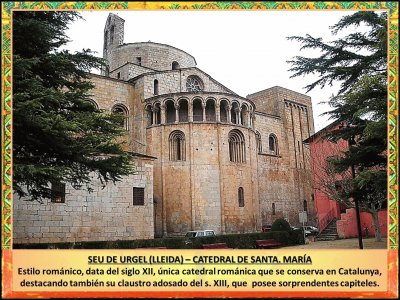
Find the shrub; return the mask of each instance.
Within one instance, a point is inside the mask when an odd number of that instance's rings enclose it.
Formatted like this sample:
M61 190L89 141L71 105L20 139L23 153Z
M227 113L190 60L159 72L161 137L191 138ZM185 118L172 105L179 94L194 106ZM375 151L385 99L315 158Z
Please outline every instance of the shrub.
M292 230L291 226L290 225L285 219L281 218L282 219L278 219L272 224L271 231L282 231L291 232Z
M305 244L304 235L303 229L301 228L297 228L299 229L294 229L289 232L289 244L292 245L301 244Z

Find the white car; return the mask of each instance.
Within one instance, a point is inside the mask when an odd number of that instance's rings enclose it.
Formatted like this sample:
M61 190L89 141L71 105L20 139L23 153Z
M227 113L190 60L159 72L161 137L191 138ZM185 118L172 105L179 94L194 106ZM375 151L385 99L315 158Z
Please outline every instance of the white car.
M187 238L202 237L211 236L215 236L215 232L212 230L197 230L195 231L188 231L185 236Z
M319 233L319 232L318 228L317 228L313 226L304 226L304 229L306 233L306 236L308 232L309 234L310 235L318 235Z

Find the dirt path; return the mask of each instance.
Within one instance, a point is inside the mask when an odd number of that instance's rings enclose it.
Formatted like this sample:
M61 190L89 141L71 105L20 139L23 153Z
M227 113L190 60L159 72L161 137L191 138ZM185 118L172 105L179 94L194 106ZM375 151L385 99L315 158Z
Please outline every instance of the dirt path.
M313 242L303 245L285 247L285 249L343 249L359 249L358 238L352 238L350 239L342 239L331 241L319 241ZM387 249L387 239L383 237L381 242L376 242L374 238L363 239L363 245L364 249Z

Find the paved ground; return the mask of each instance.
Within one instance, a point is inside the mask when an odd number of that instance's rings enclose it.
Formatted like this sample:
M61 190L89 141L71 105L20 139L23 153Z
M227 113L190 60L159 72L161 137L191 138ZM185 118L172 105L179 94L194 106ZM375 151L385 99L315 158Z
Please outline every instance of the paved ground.
M319 241L311 242L307 244L294 246L285 247L285 249L291 248L294 249L352 249L359 249L359 244L357 238L352 238L350 239L342 239L331 241ZM387 249L387 239L383 237L381 242L376 242L374 238L363 239L363 249Z

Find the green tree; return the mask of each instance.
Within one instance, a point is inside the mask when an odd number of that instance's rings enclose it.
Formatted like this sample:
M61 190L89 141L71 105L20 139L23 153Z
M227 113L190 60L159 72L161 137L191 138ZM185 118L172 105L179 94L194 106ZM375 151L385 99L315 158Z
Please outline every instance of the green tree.
M387 140L387 13L357 12L351 15L343 17L337 24L331 27L333 35L350 28L354 30L350 33L331 42L325 42L320 38L315 38L309 35L304 37L294 36L287 38L301 43L301 49L319 49L321 54L317 57L310 58L298 56L288 62L292 65L290 70L294 72L293 77L310 74L318 74L318 79L305 87L309 91L318 86L331 85L335 82L340 82L340 89L336 95L332 96L328 102L333 109L327 113L334 120L343 124L340 128L326 134L326 138L335 139L343 139L349 141L349 149L336 157L329 159L329 163L337 174L345 174L353 165L355 169L355 179L350 178L350 183L342 184L347 187L336 194L336 200L345 203L349 203L348 199L357 197L362 209L372 214L374 222L376 240L382 239L378 219L378 212L386 204L387 184L387 158L386 154ZM357 31L353 29L361 24L366 25L367 30Z
M109 114L99 110L90 102L93 85L89 80L91 68L101 68L104 64L102 59L94 57L90 50L84 50L73 54L59 48L69 41L65 33L69 23L80 17L76 12L13 12L13 176L14 190L21 196L28 196L32 201L50 197L49 183L61 181L71 183L75 188L85 185L88 190L94 173L102 183L119 181L122 176L134 173L131 156L123 151L122 145L115 140L125 133L120 127L121 116Z

